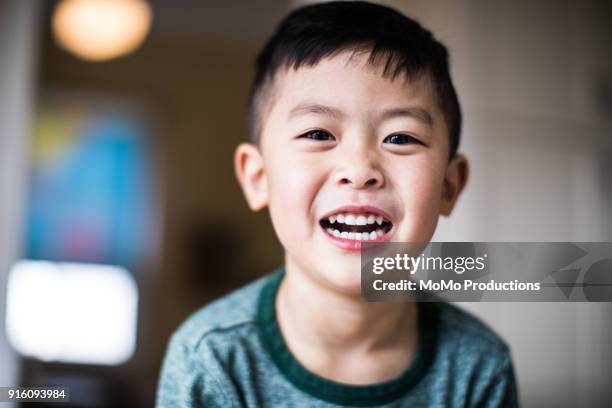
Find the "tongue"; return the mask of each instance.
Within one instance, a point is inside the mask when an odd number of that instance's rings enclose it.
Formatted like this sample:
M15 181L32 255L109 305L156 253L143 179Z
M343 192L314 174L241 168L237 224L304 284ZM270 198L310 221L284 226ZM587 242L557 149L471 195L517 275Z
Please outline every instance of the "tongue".
M371 232L375 231L375 230L380 227L376 224L360 225L353 225L341 224L337 223L332 226L332 228L339 230L341 232Z

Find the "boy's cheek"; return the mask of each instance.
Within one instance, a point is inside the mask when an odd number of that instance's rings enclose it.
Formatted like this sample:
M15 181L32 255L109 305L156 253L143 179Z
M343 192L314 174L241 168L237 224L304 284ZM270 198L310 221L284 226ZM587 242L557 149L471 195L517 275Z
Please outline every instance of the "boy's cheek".
M428 242L433 235L438 221L438 212L433 210L438 206L434 203L426 203L426 205L419 203L408 208L402 221L394 237L394 241L405 242Z
M318 190L319 181L313 173L312 168L300 167L293 167L289 169L280 169L276 171L274 176L270 181L270 203L272 216L280 222L288 222L293 224L292 229L298 229L307 223L312 222L311 217L312 204Z
M441 191L441 181L431 173L418 174L414 173L400 179L402 184L397 186L401 190L404 212L403 219L399 229L397 239L401 241L412 242L425 242L429 240L433 234L438 221Z

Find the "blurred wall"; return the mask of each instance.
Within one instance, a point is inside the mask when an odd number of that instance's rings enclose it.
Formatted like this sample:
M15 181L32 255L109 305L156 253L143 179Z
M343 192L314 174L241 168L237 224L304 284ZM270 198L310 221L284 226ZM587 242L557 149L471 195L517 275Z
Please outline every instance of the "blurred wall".
M233 156L235 146L245 139L245 110L255 51L251 44L223 36L190 31L189 22L194 13L193 9L176 7L172 2L161 2L155 10L153 30L143 47L128 57L96 64L81 61L56 47L47 27L44 32L39 98L64 92L90 97L123 98L140 103L151 113L154 149L158 155L155 184L159 192L160 226L163 236L157 263L136 272L140 290L138 349L127 370L135 387L141 387L145 401L154 394L158 372L169 335L187 315L211 300L246 282L272 270L281 262L281 251L266 213L250 214L234 177ZM218 7L209 3L194 5L203 22L193 22L198 26L219 17L208 7ZM173 20L168 16L177 13Z
M0 1L0 24L2 35L0 35L0 294L0 324L2 328L0 338L0 386L17 386L17 357L8 345L4 330L5 314L5 292L7 275L10 265L19 256L21 231L19 222L24 196L27 151L34 94L34 77L38 43L39 3L34 0L25 0L17 2Z

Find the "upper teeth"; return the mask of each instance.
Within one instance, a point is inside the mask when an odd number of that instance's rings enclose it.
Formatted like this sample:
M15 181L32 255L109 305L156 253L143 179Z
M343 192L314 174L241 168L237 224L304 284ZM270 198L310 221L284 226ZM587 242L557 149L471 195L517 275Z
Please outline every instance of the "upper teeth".
M328 217L328 221L332 224L336 222L349 225L364 225L377 223L379 225L383 224L384 219L382 216L378 216L373 214L362 214L358 215L347 213L345 214L339 214Z

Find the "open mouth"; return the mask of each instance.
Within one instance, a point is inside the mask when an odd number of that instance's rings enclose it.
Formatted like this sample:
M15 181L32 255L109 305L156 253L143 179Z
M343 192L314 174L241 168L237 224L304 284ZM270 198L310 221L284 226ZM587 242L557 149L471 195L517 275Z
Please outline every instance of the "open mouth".
M390 231L392 227L392 223L387 219L381 215L369 213L360 214L348 213L339 213L324 218L320 220L320 225L331 235L337 238L360 241L371 241L378 240Z

